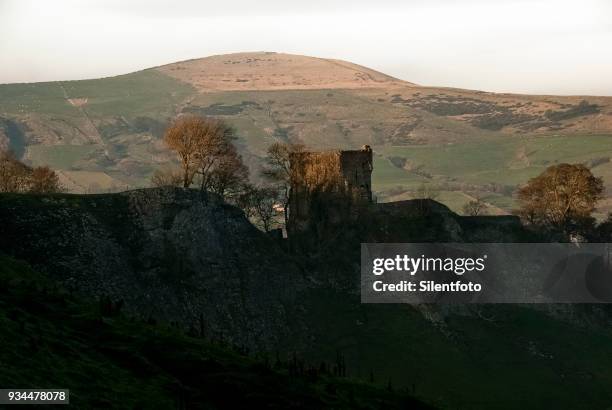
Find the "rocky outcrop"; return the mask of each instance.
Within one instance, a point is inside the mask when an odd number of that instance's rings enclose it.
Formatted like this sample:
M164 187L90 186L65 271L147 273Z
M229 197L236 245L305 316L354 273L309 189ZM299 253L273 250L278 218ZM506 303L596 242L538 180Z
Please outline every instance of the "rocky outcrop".
M525 233L513 217L460 217L441 204L430 200L417 200L375 205L366 216L294 239L291 244L299 252L290 256L280 248L278 243L252 226L240 210L224 203L214 195L202 196L198 191L174 188L159 188L100 195L0 195L0 251L27 261L36 268L60 280L66 287L79 293L123 303L128 313L145 318L178 323L214 338L218 337L258 349L271 350L293 332L302 336L309 333L300 319L309 306L302 306L299 294L307 285L359 292L359 254L361 242L414 242L521 241Z
M250 224L242 212L211 195L203 196L197 191L174 188L138 190L106 195L4 195L0 196L0 250L15 257L28 261L38 269L59 279L67 287L88 295L124 301L126 310L141 317L178 323L202 331L211 337L221 337L237 344L269 349L291 328L295 328L296 317L288 313L296 308L295 295L303 286L303 278L298 269L279 248L277 244Z

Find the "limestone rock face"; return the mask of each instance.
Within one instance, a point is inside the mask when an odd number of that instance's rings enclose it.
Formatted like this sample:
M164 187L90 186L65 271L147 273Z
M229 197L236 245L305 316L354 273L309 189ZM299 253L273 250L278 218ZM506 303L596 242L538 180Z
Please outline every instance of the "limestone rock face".
M271 348L293 323L289 323L289 312L296 309L295 295L305 285L301 273L272 240L249 223L242 212L211 195L203 197L198 191L174 188L156 188L104 195L56 195L46 196L0 195L0 251L29 262L36 268L58 278L68 288L96 297L107 296L116 301L123 300L128 311L141 317L178 323L204 331L209 337L222 337L235 343L260 348Z

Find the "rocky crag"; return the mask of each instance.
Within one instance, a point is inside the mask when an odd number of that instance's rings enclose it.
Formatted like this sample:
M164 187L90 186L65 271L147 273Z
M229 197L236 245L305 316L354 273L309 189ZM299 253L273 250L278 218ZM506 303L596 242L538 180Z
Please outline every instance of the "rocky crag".
M179 323L187 328L194 328L212 338L221 338L246 346L270 349L295 323L295 316L288 311L295 309L295 294L303 285L304 281L298 269L271 239L251 225L240 210L224 203L211 194L203 198L198 191L170 188L138 190L108 195L53 195L49 196L7 195L0 196L0 249L14 257L26 260L37 269L58 279L68 288L90 296L109 298L115 303L123 303L126 310L143 318Z
M278 243L254 227L239 209L225 203L212 194L202 196L198 191L175 188L156 188L101 195L27 195L5 194L0 196L0 251L28 262L37 269L56 278L67 288L80 293L122 304L127 311L142 318L176 323L215 338L224 338L234 343L270 351L293 332L304 333L299 293L312 287L322 287L355 293L359 291L359 251L361 242L407 242L522 241L525 235L518 220L512 217L460 217L441 204L430 200L417 200L373 205L367 216L344 224L327 226L322 233L310 232L294 239L291 253L285 252ZM318 238L314 247L311 238Z

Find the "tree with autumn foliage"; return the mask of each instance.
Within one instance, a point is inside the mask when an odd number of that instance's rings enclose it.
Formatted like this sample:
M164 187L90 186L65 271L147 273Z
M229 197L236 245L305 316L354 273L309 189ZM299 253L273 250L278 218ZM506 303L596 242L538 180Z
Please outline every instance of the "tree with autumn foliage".
M58 175L49 166L40 166L32 169L30 176L30 184L29 191L33 193L53 193L61 191L61 187Z
M27 192L29 188L29 177L31 173L31 168L19 161L11 151L0 151L0 192Z
M60 192L62 189L57 173L47 166L41 166L33 168L19 161L15 155L9 151L0 151L0 192L5 192L24 193L28 192L33 193L53 193Z
M590 219L598 200L602 198L603 188L603 182L601 178L595 177L587 167L581 164L560 164L549 167L540 175L532 179L518 191L518 200L521 208L516 212L528 223L538 226L557 229L569 234L573 226L579 225Z
M191 115L185 115L177 118L167 130L164 136L164 140L169 148L176 152L180 162L182 187L192 187L197 177L201 190L214 192L224 197L238 190L248 179L248 169L244 164L233 142L235 138L233 129L221 120Z

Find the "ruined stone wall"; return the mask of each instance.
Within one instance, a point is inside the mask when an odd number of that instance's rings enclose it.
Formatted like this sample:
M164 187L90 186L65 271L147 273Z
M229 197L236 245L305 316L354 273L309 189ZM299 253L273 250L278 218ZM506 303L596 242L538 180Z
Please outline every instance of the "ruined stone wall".
M361 199L372 202L371 175L373 168L373 157L372 150L366 146L362 150L354 151L341 151L341 166L344 179L349 189Z
M344 187L341 168L340 151L329 151L327 152L304 152L294 154L291 158L291 184L290 217L294 226L300 221L308 219L312 202L312 198L320 193L327 193L328 195L333 192L338 191Z
M289 230L303 230L313 218L319 221L326 218L336 220L342 217L346 210L356 203L372 201L371 183L372 161L372 151L368 145L361 150L347 151L338 150L321 152L304 152L296 153L291 156L291 189Z

